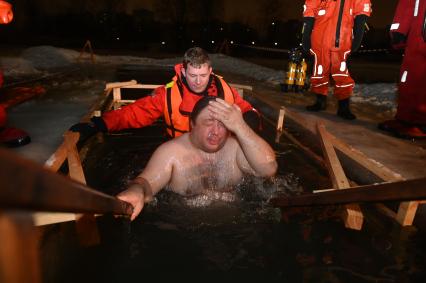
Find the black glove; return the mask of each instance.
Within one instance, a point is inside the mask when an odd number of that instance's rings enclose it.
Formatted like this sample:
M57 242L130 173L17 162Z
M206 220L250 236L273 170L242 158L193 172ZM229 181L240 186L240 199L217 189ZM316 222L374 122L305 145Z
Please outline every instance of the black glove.
M394 49L399 49L404 48L405 45L407 40L407 36L406 35L399 32L391 32L391 44Z
M305 17L303 18L303 22L302 41L302 47L305 52L308 53L311 47L311 35L313 28L315 20L314 17Z
M70 127L70 131L81 133L80 134L79 142L83 142L85 141L92 136L99 132L107 132L107 128L105 123L103 119L99 117L92 117L90 123L78 123Z
M361 45L365 29L365 24L367 20L368 16L364 15L359 15L355 17L355 18L353 30L353 35L354 37L352 43L351 51L354 52L358 50Z

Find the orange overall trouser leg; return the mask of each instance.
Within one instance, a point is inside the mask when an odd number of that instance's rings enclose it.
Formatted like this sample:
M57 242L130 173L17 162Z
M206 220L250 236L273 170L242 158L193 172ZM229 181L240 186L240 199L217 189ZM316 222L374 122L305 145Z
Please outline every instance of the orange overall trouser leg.
M348 98L352 95L354 86L355 84L349 73L347 66L347 59L351 51L341 52L343 51L331 51L331 71L332 77L335 83L334 96L339 100L343 100Z
M316 94L327 95L328 93L328 87L330 83L330 74L335 83L334 94L339 101L350 97L352 94L354 86L354 82L349 73L346 61L350 52L336 51L325 49L315 50L311 49L311 52L314 56L315 60L313 74L311 78L311 91Z

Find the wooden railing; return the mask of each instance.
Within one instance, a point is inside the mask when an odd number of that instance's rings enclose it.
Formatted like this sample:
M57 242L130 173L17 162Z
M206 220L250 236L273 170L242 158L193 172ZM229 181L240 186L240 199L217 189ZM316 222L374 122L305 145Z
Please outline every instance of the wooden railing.
M1 184L0 195L0 208L3 210L12 210L49 211L84 213L111 213L125 215L130 215L132 210L131 206L125 202L121 201L116 198L94 190L81 183L72 180L65 176L51 172L37 164L22 158L15 154L4 149L0 149L0 180Z
M289 207L312 206L338 205L342 204L361 203L372 203L390 201L399 201L422 200L426 199L426 178L421 178L417 179L407 180L388 183L382 183L378 184L344 188L328 190L323 190L317 193L295 196L282 196L271 199L271 203L276 207L284 208Z
M361 152L350 146L327 131L324 125L316 123L315 129L300 115L281 106L278 118L276 140L277 144L282 134L297 145L318 164L328 170L334 189L350 189L346 174L350 173L353 180L362 179L358 176L364 175L369 181L368 183L380 184L380 186L361 186L362 190L358 194L352 190L346 190L339 192L328 193L329 189L316 191L316 194L295 197L290 199L284 196L278 197L271 202L280 207L293 206L303 206L335 204L350 204L350 209L346 209L344 214L346 227L360 229L362 225L362 214L359 207L352 205L358 202L374 202L379 211L404 226L412 225L418 206L425 203L423 191L426 185L421 183L426 179L411 180L407 181L395 172L369 158ZM303 145L287 131L283 131L284 116L305 130L304 134L312 135L315 131L323 151L324 158L319 156L309 148ZM400 203L396 212L381 202L390 200L399 201ZM382 198L378 197L378 191L367 192L368 187L372 190L381 187ZM399 196L397 186L401 187ZM408 189L412 185L416 185L413 189ZM385 188L391 188L388 193ZM329 196L331 201L326 201Z
M131 215L132 211L131 205L116 198L94 190L86 186L86 182L77 147L79 133L67 132L64 135L64 141L46 162L44 167L20 157L14 153L0 148L0 241L3 245L0 249L0 282L14 283L41 282L41 276L39 262L39 254L38 231L36 226L68 221L76 220L76 227L80 242L84 245L92 245L100 242L94 215L108 213L127 216ZM80 121L87 122L94 115L100 115L99 109L104 107L113 89L107 89L98 101ZM69 177L56 173L68 159Z
M74 181L67 177L50 171L33 162L26 160L11 152L0 148L0 240L1 244L0 253L0 282L17 283L29 282L36 283L40 282L39 258L38 253L39 248L37 232L34 225L32 212L37 211L87 213L112 213L116 215L122 215L129 216L132 211L131 205L116 198L91 189L81 183ZM96 229L96 226L90 228Z

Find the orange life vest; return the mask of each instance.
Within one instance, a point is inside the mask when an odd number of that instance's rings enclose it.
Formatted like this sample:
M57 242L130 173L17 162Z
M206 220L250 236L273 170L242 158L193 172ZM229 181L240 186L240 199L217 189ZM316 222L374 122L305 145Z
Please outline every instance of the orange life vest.
M175 77L172 81L165 86L166 90L166 103L164 109L164 117L167 129L166 129L169 136L173 138L180 136L184 133L189 132L190 128L190 118L188 114L183 114L179 109L181 102L182 102L183 90L182 82ZM222 77L216 75L212 75L217 89L217 96L232 104L234 103L234 96L230 86L224 81Z

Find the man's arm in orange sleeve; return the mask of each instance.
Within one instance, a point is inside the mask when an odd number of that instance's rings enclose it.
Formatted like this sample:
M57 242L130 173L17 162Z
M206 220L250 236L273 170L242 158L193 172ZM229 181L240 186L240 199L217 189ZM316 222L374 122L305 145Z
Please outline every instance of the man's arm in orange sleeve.
M233 93L235 104L239 106L240 109L243 114L244 121L256 132L257 132L261 131L263 127L260 113L248 102L241 97L236 89L232 88L231 88Z
M243 113L244 113L253 109L253 106L248 102L241 97L236 89L232 88L231 89L234 97L234 101L236 105L238 105L242 112Z
M158 118L162 116L164 112L165 94L166 92L163 86L154 90L152 95L137 100L133 103L117 110L106 112L102 117L107 127L108 131L116 131L125 129L145 127L154 123Z

